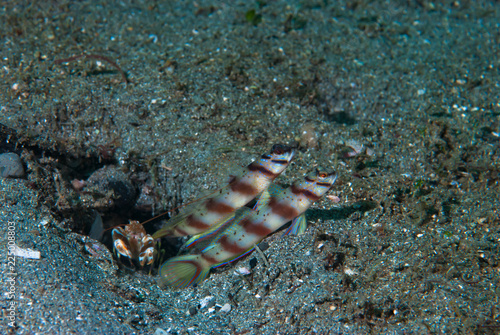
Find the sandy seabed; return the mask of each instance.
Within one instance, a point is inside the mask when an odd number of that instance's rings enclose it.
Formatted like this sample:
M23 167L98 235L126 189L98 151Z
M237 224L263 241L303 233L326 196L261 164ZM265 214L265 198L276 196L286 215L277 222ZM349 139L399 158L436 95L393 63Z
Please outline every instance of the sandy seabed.
M0 333L23 334L496 334L500 331L499 288L500 71L499 1L201 1L46 1L5 1L0 7L0 153L16 152L25 166L26 177L0 180L0 235L3 294ZM263 251L269 266L256 253L215 271L199 286L182 290L157 287L155 271L131 271L119 265L110 250L109 229L99 243L87 235L96 219L102 218L105 229L172 209L220 186L236 169L269 150L274 143L286 143L299 148L293 163L277 181L285 186L319 165L336 170L340 178L328 197L317 203L307 213L309 227L303 235L282 237L280 232L267 237ZM167 255L174 252L177 241L161 241ZM9 257L11 239L23 253ZM244 278L234 272L242 267L251 270ZM152 222L145 227L151 234L159 225Z

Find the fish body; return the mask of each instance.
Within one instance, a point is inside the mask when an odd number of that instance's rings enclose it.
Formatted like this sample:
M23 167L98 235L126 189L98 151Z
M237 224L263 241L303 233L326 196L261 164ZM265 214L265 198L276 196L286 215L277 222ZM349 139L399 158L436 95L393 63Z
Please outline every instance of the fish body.
M270 194L266 200L261 202L252 210L243 209L241 214L228 223L227 227L220 231L204 249L198 250L193 254L175 257L163 264L160 269L160 284L182 288L201 282L207 275L211 268L233 261L250 251L265 237L278 229L288 222L301 216L314 202L318 200L331 189L338 176L334 173L316 172L306 177L301 181L295 183L289 187L281 190L278 194Z
M277 144L273 146L270 154L264 154L257 160L248 165L240 176L233 177L231 181L224 187L217 191L215 195L203 200L194 207L175 216L168 220L163 227L153 234L154 239L166 236L182 236L195 235L217 229L218 226L234 215L235 211L245 205L256 197L268 187L278 175L282 173L290 163L294 155L294 149L285 145Z
M154 241L151 235L147 234L143 226L137 221L130 221L130 223L123 228L119 227L112 230L113 246L118 259L122 260L122 258L127 259L130 266L142 268L146 266L146 265L151 266L154 260Z

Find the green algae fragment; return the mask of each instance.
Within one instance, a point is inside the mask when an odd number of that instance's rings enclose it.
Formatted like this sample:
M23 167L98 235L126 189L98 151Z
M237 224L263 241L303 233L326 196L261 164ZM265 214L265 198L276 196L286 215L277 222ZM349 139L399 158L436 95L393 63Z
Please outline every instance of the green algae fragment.
M245 19L250 23L256 26L262 21L262 15L258 13L257 13L255 9L253 9L248 11L247 11L245 15Z

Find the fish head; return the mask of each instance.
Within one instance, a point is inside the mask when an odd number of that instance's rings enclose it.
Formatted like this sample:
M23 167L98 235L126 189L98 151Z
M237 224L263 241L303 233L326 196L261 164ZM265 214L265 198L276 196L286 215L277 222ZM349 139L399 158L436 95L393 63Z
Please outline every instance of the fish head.
M316 169L316 170L307 175L304 182L306 183L308 189L314 192L317 197L321 197L331 189L335 182L337 178L336 172L332 171L328 171L321 169Z
M295 153L295 149L289 146L281 144L275 144L272 148L270 154L263 154L260 158L260 164L264 165L268 170L277 175L283 172L290 163L293 158Z

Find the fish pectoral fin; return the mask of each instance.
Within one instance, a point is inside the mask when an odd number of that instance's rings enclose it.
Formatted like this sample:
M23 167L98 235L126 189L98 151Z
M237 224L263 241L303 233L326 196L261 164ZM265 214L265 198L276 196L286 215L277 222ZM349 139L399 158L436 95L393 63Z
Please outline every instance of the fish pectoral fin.
M299 235L304 233L307 227L307 221L305 216L305 212L303 214L293 219L291 224L286 230L283 236L291 234L292 235Z
M211 228L204 232L200 234L192 236L180 249L187 249L200 250L204 249L207 245L211 243L212 239L218 235L221 231L225 230L227 226L231 225L231 223L234 219L236 213L232 213L225 217L218 223L214 224Z
M208 236L202 238L202 242L196 245L195 249L196 251L205 252L218 245L220 239L224 236L228 236L236 233L240 229L239 225L240 221L244 219L254 211L246 207L242 207L236 211L235 215L225 222L219 226L217 230L213 232Z

